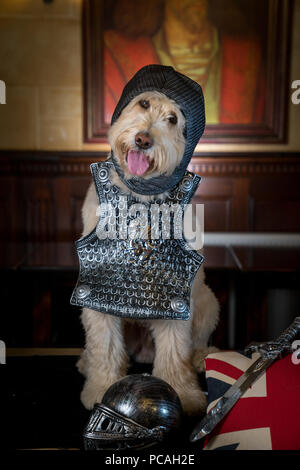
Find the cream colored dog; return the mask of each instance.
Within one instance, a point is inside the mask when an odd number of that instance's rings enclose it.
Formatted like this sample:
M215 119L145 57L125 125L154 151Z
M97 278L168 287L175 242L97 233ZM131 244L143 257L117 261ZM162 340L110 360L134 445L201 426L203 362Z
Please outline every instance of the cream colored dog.
M189 320L137 320L147 327L153 338L155 346L153 374L167 381L176 391L180 397L185 413L194 414L204 410L206 403L205 395L198 385L197 373L203 366L203 360L208 351L207 342L218 321L219 305L213 293L204 282L205 276L201 266L193 283L191 299L191 316ZM128 159L128 152L137 150L144 153L138 172L146 179L161 174L171 174L182 158L185 146L184 130L185 118L176 103L159 92L154 91L143 93L135 97L123 110L119 118L109 130L109 141L114 154L126 177L131 177L131 163ZM91 409L95 402L100 402L104 393L110 385L126 374L128 362L128 354L124 338L125 323L134 321L124 319L84 308L82 312L82 321L86 335L86 345L77 366L86 378L81 399L86 408ZM84 229L83 236L89 234L95 227L98 221L97 210L99 203L94 184L87 191L82 211ZM129 190L114 171L112 181L128 194ZM133 194L142 201L150 200L155 196L145 196ZM166 194L156 196L162 199Z

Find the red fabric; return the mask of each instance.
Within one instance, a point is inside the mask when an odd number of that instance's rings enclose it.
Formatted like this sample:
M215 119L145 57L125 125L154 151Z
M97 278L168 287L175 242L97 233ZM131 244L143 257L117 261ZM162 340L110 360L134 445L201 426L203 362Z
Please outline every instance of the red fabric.
M262 121L264 105L263 93L261 93L263 86L263 74L261 68L261 54L259 42L254 39L248 39L224 37L222 43L222 62L221 85L220 123L236 123L240 124L257 123Z
M241 398L236 404L226 417L218 426L206 441L206 443L215 435L236 431L269 427L271 436L273 450L300 450L300 407L299 403L300 395L300 365L292 364L291 355L287 355L286 357L273 363L269 369L265 372L266 376L267 393L267 397L255 397ZM224 374L232 378L236 379L236 368L229 365L225 361L220 360L210 359L206 359L206 371L215 370ZM240 371L239 377L244 372Z
M113 30L107 30L105 34L104 67L105 83L104 95L105 97L105 122L109 123L115 107L121 95L123 89L126 84L141 67L150 64L159 64L159 60L151 41L148 37L128 38Z
M205 361L206 366L206 370L214 370L232 378L236 380L242 375L243 371L221 360L216 359L212 359L208 357Z
M219 119L220 123L233 124L240 124L259 123L263 120L264 102L264 84L261 53L259 42L254 39L233 38L225 36L221 40L222 64L221 76L220 111ZM104 92L105 122L109 123L113 112L125 85L134 74L142 67L148 64L160 63L151 39L147 37L129 38L114 30L107 30L104 36L105 47L104 52L104 71L105 81Z

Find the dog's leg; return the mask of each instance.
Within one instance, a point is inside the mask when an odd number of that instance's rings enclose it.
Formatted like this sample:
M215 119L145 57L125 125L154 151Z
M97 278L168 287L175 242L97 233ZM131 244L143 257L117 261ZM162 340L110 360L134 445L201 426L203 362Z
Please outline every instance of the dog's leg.
M202 283L199 286L196 278L193 286L191 300L191 304L193 312L193 326L192 330L193 352L192 362L197 371L200 372L204 370L204 358L210 353L218 351L218 349L214 347L208 347L208 341L218 322L219 314L219 304L215 296L211 290L206 284Z
M171 320L156 320L151 322L151 327L153 334L156 349L153 372L153 375L163 379L173 387L179 396L184 410L187 414L195 414L205 410L206 404L206 398L199 386L196 373L191 364L192 344L191 331L192 325L191 321Z
M110 385L125 375L127 366L127 356L124 345L121 319L85 308L84 307L81 318L86 334L86 345L77 364L78 369L87 378L81 394L81 399L85 407L89 409L92 408L95 402L100 402L104 393ZM96 225L98 220L97 209L99 203L94 183L92 183L88 189L82 210L83 223L84 227L82 235L83 237L92 231Z
M102 397L109 386L126 374L127 364L128 360L124 344L122 328L122 321L120 318L98 312L85 308L84 307L81 318L86 334L86 346L78 363L78 368L85 375L86 379L81 395L81 401L87 409L91 409L96 402L101 402Z

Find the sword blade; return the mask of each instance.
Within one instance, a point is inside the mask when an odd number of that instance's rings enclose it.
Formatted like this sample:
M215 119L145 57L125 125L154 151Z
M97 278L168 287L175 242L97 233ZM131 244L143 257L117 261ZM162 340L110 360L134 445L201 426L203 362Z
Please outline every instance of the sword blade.
M210 433L231 409L239 399L248 389L276 359L276 357L270 358L265 358L259 357L239 378L218 401L216 404L195 428L190 436L190 440L193 442L198 440Z

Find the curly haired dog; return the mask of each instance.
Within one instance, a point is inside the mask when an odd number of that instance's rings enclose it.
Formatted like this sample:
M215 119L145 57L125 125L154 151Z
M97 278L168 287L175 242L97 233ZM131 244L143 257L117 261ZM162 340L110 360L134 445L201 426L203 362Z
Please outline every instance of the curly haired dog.
M203 366L203 359L208 352L207 342L218 321L219 306L216 297L205 283L204 271L202 266L198 271L192 286L191 301L191 315L189 321L177 320L134 320L121 318L87 308L83 308L81 319L86 333L86 344L78 364L79 371L84 374L86 379L81 395L82 402L86 408L91 409L95 402L100 402L104 393L110 385L126 374L128 363L128 352L124 334L126 324L130 325L136 321L149 331L154 341L155 347L153 366L153 375L162 378L174 388L180 397L184 411L190 415L205 410L206 398L198 383L197 373ZM134 174L138 174L140 178L148 179L161 174L171 175L182 159L186 143L185 131L186 119L177 103L164 94L154 90L141 93L134 97L124 108L119 117L110 128L108 136L113 153L126 178L130 178ZM89 234L95 227L98 221L97 210L99 202L94 183L92 183L87 192L82 211L84 229L83 236ZM135 197L141 201L152 201L156 196L138 194L129 189L120 178L117 172L113 171L112 178L113 184L121 188L124 193L134 193ZM137 359L146 358L141 347ZM158 195L161 200L166 196L167 192ZM140 338L136 338L137 344Z

